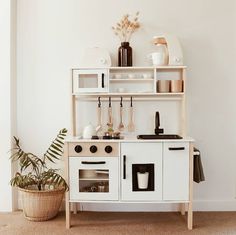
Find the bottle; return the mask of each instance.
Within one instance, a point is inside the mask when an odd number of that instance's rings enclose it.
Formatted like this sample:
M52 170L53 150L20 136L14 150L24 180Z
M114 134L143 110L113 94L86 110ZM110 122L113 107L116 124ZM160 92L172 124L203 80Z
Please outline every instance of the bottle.
M129 44L129 42L121 42L121 45L118 50L118 66L124 67L131 66L132 66L132 49Z

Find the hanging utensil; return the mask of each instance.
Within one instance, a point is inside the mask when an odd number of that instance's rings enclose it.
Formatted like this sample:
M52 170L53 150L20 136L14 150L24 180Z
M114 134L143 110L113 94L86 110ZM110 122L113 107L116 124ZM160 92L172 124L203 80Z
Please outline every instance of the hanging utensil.
M109 101L108 116L108 124L107 122L108 127L112 129L113 128L112 111L111 101L111 97L109 97Z
M118 128L119 131L123 131L124 129L124 125L122 121L123 111L123 105L122 100L123 102L123 97L121 97L120 106L120 122Z
M97 123L96 132L99 133L102 131L102 127L101 116L101 102L100 97L98 97L98 101L97 114Z
M131 96L130 107L130 115L128 127L128 131L130 132L134 132L135 130L135 125L133 121L133 101Z

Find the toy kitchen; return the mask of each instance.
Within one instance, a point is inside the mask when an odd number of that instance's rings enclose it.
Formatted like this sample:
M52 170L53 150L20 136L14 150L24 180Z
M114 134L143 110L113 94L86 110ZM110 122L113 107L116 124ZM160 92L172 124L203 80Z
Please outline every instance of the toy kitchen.
M99 48L89 49L84 58L84 63L81 67L72 69L72 122L73 136L66 140L64 153L66 166L66 176L70 189L66 194L66 227L71 228L71 218L70 208L76 203L139 203L174 203L180 205L180 211L183 216L187 210L187 229L192 229L193 218L192 205L193 175L193 139L186 136L186 109L185 105L186 99L186 68L183 64L183 58L181 48L177 39L173 37L153 37L157 44L164 41L168 49L168 56L166 60L156 53L151 54L152 65L141 67L130 66L122 67L112 67L110 58L107 52Z

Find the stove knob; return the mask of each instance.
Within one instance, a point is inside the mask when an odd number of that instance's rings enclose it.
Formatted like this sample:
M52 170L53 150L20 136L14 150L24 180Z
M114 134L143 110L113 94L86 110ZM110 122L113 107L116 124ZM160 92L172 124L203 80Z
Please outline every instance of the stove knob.
M82 147L80 145L76 145L74 149L76 153L80 153L82 151Z
M93 153L97 152L97 147L94 145L93 144L90 148L90 152Z
M108 146L105 147L105 152L107 153L111 153L112 151L112 147L108 145Z

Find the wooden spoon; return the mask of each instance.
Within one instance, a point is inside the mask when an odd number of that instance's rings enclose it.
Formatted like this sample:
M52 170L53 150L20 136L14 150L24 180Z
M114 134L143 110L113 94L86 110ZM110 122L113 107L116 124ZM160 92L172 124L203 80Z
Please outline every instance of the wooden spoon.
M135 125L133 121L133 109L132 98L131 96L130 110L130 117L128 127L128 131L130 132L134 132L135 130Z

